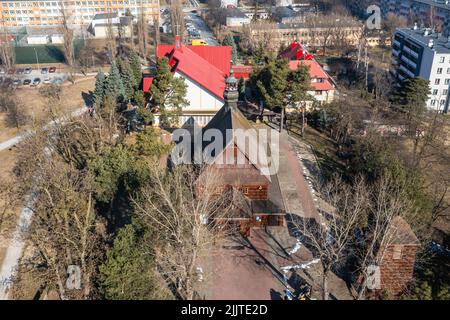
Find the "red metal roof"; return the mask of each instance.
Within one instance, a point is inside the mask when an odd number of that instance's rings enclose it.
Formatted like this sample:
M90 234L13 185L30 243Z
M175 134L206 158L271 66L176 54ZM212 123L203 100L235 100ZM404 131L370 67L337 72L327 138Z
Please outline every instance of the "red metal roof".
M295 40L294 42L290 44L290 46L279 54L279 58L283 58L291 60L299 60L303 59L306 60L310 60L314 58L314 56L308 52L304 46Z
M145 93L149 92L154 78L152 77L144 77L143 80L142 88Z
M190 46L182 45L179 49L172 45L159 45L157 48L157 57L169 56L170 60L175 62L171 65L175 67L175 71L179 72L191 79L223 101L223 94L225 87L225 80L231 67L231 47L207 46Z

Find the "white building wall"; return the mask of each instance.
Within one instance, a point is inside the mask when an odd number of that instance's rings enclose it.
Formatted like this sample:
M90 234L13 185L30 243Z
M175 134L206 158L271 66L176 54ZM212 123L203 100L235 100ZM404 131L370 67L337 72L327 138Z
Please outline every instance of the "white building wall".
M187 86L187 91L186 98L189 102L189 105L183 109L187 112L201 112L210 111L217 112L222 106L224 102L216 97L212 94L202 88L196 83L192 80L181 73L177 71L175 74L175 76L184 78Z
M251 18L247 17L227 17L226 20L226 25L230 27L238 27L243 25L248 24L251 22Z
M434 110L443 110L447 99L450 85L450 54L438 54L429 49L424 51L420 76L421 77L428 80L430 85L431 93L427 102L427 108ZM438 79L440 83L436 83Z

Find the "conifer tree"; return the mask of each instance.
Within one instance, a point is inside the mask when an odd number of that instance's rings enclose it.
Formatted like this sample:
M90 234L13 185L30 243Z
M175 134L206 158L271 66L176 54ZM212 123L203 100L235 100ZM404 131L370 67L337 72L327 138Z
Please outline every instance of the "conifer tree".
M102 106L105 92L105 89L106 79L104 74L100 69L96 77L95 87L93 95L93 99L94 103L97 107L101 107Z
M232 63L235 64L237 63L238 55L237 50L237 46L231 33L228 33L225 37L223 43L224 46L231 46L232 48Z
M188 104L188 102L185 97L186 96L187 88L183 78L175 77L172 73L166 57L157 59L157 71L150 90L152 95L151 102L153 106L157 108L161 115L161 124L164 126L173 126L178 124L178 119L181 113L182 108Z
M119 69L116 62L113 62L111 66L110 73L106 81L105 90L105 95L110 97L114 99L115 100L122 99L125 95L125 91L122 83L120 74Z
M133 72L129 62L125 59L119 59L118 62L118 66L120 74L120 76L124 91L124 97L123 95L124 100L127 100L132 98L137 87L137 86Z
M134 79L134 83L138 86L135 89L137 90L142 80L142 73L140 60L139 56L136 52L132 52L129 58L129 61L131 69L133 74Z

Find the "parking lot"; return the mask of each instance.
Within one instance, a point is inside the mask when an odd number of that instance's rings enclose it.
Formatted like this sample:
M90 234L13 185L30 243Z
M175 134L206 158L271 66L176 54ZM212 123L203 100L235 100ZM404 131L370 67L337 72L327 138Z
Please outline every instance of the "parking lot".
M5 70L0 70L0 84L4 84L7 83L16 86L38 86L42 84L51 84L49 83L61 84L67 80L68 76L64 73L60 73L57 68L53 67L47 67L43 65L38 70L35 66L34 70L31 66L25 67L15 68L7 71Z

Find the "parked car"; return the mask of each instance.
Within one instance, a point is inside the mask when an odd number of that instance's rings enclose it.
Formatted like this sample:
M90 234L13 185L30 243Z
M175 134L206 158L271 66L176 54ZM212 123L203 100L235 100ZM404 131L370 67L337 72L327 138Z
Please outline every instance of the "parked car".
M35 78L33 81L33 85L36 86L38 86L40 84L41 80L40 78Z
M30 74L32 72L32 68L30 67L26 67L24 70L24 74Z
M23 85L30 85L31 84L31 80L30 79L26 79L23 81Z
M21 84L21 80L19 79L14 79L13 82L14 86L15 84L16 86Z
M49 73L55 73L56 71L56 67L50 67L49 69Z
M4 69L0 69L0 74L5 74L6 72Z
M55 84L58 84L59 85L63 83L63 80L60 78L54 78L52 82Z
M19 68L16 70L16 74L23 74L24 72L24 68Z
M45 84L50 84L51 82L51 81L50 77L48 77L44 79L43 82Z
M41 74L47 74L49 70L49 68L45 67L43 68L41 68Z

